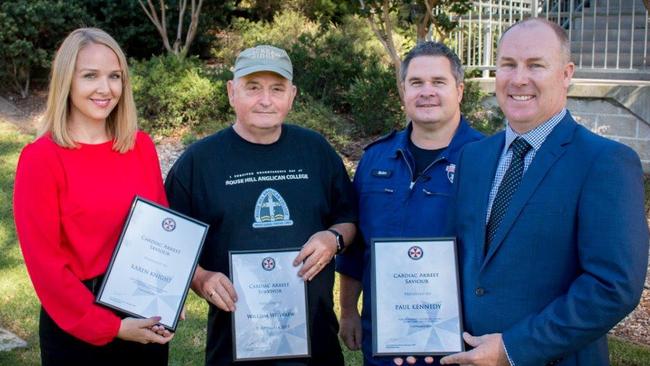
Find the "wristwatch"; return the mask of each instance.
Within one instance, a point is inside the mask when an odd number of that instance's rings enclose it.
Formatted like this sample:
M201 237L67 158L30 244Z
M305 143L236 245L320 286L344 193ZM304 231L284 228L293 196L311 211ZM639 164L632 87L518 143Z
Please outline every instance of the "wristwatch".
M333 229L327 229L327 231L328 231L335 235L337 248L336 250L336 254L340 254L345 248L345 245L343 237L339 232Z

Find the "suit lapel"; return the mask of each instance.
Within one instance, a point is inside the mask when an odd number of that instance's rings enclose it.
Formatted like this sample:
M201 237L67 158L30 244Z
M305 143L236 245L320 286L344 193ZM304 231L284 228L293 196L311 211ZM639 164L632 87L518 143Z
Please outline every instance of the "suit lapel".
M512 198L511 202L490 246L483 263L484 267L501 245L525 205L555 162L564 153L567 144L571 142L576 125L577 125L567 110L566 116L554 129L548 136L542 145L522 178L522 182Z

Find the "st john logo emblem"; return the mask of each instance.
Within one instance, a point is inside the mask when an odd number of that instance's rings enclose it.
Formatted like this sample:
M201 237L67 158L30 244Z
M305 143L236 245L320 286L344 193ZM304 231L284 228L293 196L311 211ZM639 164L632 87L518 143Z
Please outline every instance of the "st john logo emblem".
M164 218L162 222L162 228L166 231L170 232L174 230L176 228L176 224L174 220L171 218Z
M447 173L447 177L451 184L452 182L453 184L455 173L456 165L454 164L449 164L445 169Z
M422 258L423 254L423 249L418 246L411 246L408 251L408 255L411 259L416 260L418 260Z
M270 257L265 257L262 261L262 268L267 271L272 271L275 267L275 262L274 258Z

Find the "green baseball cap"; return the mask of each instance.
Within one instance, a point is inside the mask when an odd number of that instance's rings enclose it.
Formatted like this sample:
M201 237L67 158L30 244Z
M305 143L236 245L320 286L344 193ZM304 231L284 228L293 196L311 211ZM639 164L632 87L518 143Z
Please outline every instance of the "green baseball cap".
M234 77L239 78L257 72L267 71L276 73L291 81L293 76L293 70L291 61L287 53L282 49L268 45L260 45L258 46L246 49L239 54L235 62L234 69Z

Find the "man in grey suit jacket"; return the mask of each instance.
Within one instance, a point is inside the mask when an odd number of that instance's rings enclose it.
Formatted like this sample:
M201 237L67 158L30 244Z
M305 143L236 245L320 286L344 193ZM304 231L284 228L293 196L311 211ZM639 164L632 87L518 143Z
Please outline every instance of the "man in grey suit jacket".
M637 305L643 287L648 257L648 227L644 216L642 171L638 155L628 147L597 135L577 124L566 109L567 91L574 71L568 39L562 28L543 19L533 18L515 24L503 34L498 47L496 79L497 100L507 119L507 130L465 147L458 163L455 200L451 223L459 245L465 339L471 350L442 358L441 364L496 365L608 365L607 332Z

